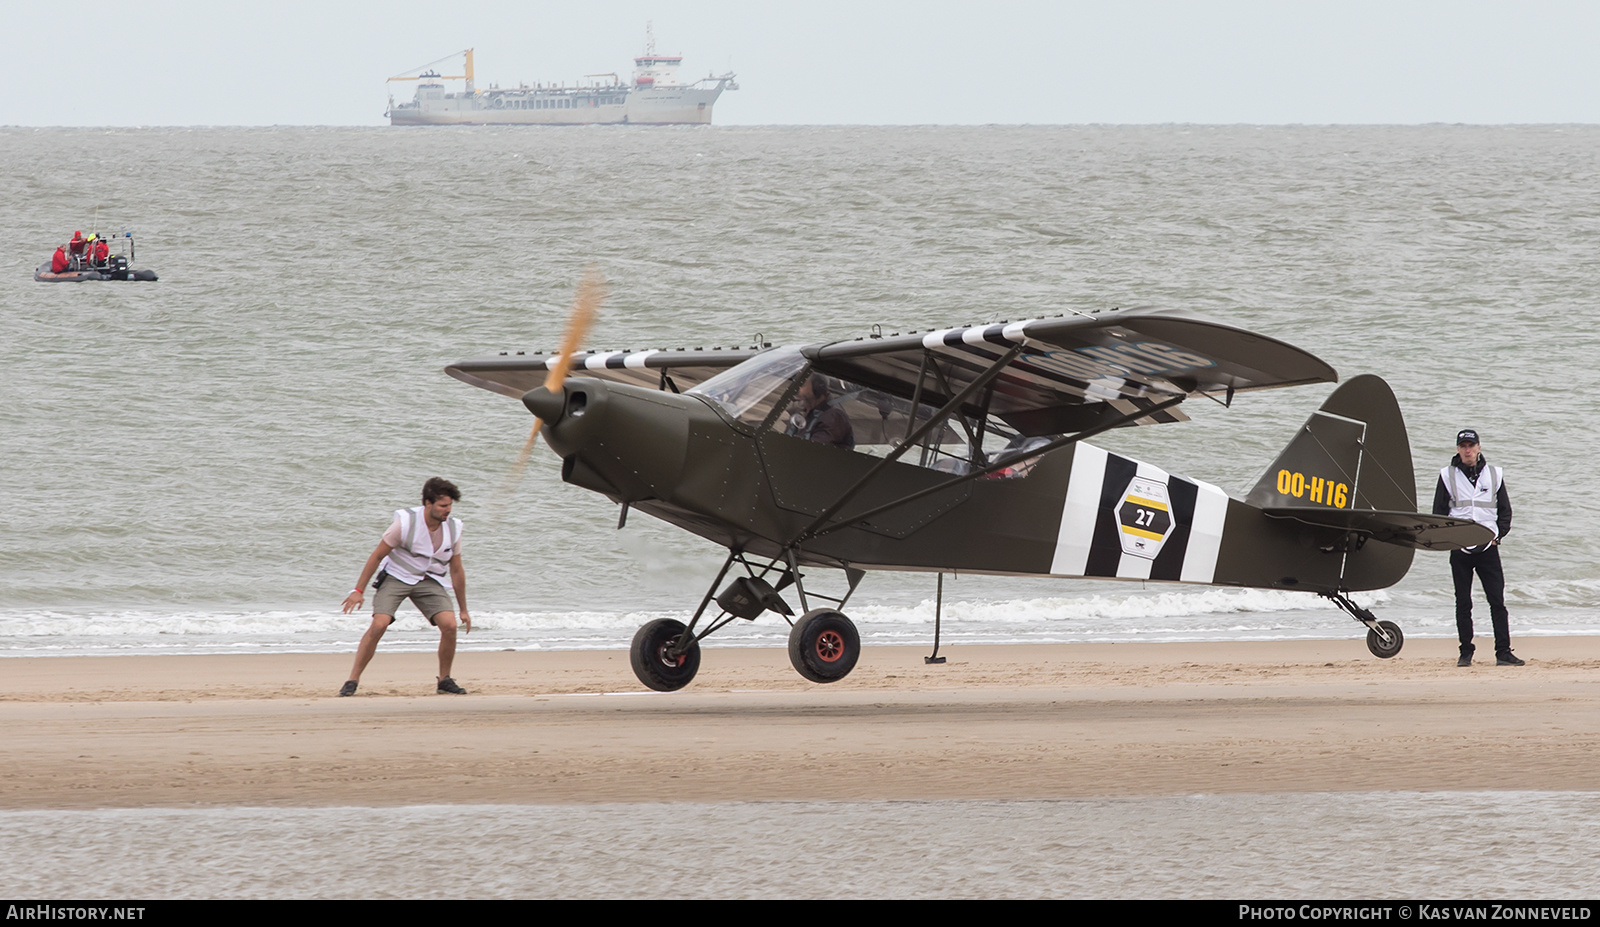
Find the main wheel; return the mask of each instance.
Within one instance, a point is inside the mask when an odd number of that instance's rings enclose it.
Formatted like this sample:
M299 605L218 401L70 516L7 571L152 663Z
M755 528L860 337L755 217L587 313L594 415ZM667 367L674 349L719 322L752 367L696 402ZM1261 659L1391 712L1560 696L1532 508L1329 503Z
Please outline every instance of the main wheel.
M830 609L815 609L806 613L792 627L789 638L789 654L792 665L800 675L813 682L826 683L842 679L852 671L859 657L860 645L859 635L854 625L843 613Z
M1399 626L1390 621L1385 620L1377 622L1379 626L1393 638L1388 642L1384 641L1376 629L1369 629L1367 637L1367 645L1372 654L1383 659L1391 658L1400 652L1403 645L1404 637Z
M631 665L638 679L646 686L657 691L674 691L688 684L696 675L700 662L699 641L691 639L686 650L675 656L670 653L687 626L680 622L670 619L659 619L641 626L633 640L631 650Z

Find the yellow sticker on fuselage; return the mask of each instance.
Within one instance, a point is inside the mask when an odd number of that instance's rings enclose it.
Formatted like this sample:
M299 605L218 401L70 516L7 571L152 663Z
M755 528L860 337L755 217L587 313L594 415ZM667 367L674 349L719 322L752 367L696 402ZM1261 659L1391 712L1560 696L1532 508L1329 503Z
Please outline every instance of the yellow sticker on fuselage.
M1349 503L1349 487L1346 483L1316 476L1308 477L1301 472L1279 469L1276 479L1276 489L1280 494L1293 497L1298 500L1303 499L1314 504L1325 505L1335 508L1345 508Z
M1170 500L1165 483L1137 476L1130 483L1116 509L1124 553L1149 559L1155 559L1174 524L1170 509Z

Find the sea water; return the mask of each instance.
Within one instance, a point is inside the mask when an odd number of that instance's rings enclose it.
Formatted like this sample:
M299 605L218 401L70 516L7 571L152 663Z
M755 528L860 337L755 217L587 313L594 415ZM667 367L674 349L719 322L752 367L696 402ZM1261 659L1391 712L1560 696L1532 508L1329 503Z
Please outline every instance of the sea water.
M1516 636L1600 633L1591 445L1599 427L1600 126L1436 127L1024 127L0 129L0 361L1 655L348 650L366 621L337 611L384 526L437 473L459 483L475 648L618 648L647 619L691 612L721 562L716 546L636 513L619 532L614 504L559 480L557 459L542 445L517 489L500 492L531 419L518 402L446 378L445 364L489 352L555 348L582 269L596 265L611 287L589 347L630 348L798 343L1130 305L1184 307L1294 343L1327 359L1344 376L1377 372L1392 383L1408 420L1422 508L1462 426L1480 430L1488 459L1505 468L1516 521L1503 549ZM1360 626L1310 594L949 575L944 590L944 638L955 643L1361 637ZM1106 433L1096 443L1243 495L1331 387L1322 385L1187 404L1192 423ZM134 230L138 265L159 271L158 284L37 284L28 272L75 230ZM935 577L872 573L850 604L867 644L929 640ZM1363 599L1415 637L1453 635L1447 557L1423 552L1405 582ZM781 646L787 628L773 617L716 636L708 645ZM420 617L403 620L388 647L432 648Z
M445 364L482 353L556 348L577 280L592 263L612 287L589 346L629 348L799 343L1131 305L1184 307L1288 341L1324 357L1345 376L1376 372L1391 381L1408 420L1422 508L1462 426L1480 430L1488 459L1504 468L1517 519L1503 550L1518 649L1534 657L1566 635L1600 633L1592 445L1599 428L1600 126L1444 127L510 128L0 129L0 563L0 655L349 651L367 619L337 611L383 528L433 474L458 482L474 630L464 649L622 648L644 620L691 611L721 561L715 546L635 513L621 532L609 501L559 482L557 460L543 446L515 491L499 491L531 421L519 403L445 378ZM1499 792L1167 797L1099 801L0 811L1 895L42 897L1406 897L1593 896L1596 794ZM948 575L942 632L947 643L1361 637L1358 625L1308 594ZM1322 385L1187 404L1192 423L1103 434L1095 443L1243 494L1332 387ZM160 283L34 284L29 272L75 230L134 230L138 265L159 271ZM849 606L868 643L926 643L932 632L934 577L871 573ZM1402 584L1362 598L1413 636L1453 636L1447 558L1423 552ZM783 646L785 626L770 618L722 632L707 646ZM432 650L436 637L409 615L384 647Z

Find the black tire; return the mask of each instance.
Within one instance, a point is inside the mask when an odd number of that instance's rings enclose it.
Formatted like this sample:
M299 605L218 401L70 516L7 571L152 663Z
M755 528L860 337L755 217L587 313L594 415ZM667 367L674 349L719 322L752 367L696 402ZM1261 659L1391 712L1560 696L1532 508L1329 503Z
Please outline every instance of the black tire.
M816 683L828 683L844 678L852 671L858 660L860 652L860 639L854 624L842 613L826 608L810 610L793 625L789 637L789 654L792 666L805 678Z
M1386 643L1376 630L1369 629L1367 637L1367 645L1372 654L1382 659L1388 659L1399 653L1403 645L1404 637L1399 626L1392 622L1385 620L1377 623L1392 637L1391 641Z
M674 659L666 653L677 641L687 627L683 623L670 619L658 619L640 627L633 640L631 650L631 665L638 679L649 688L658 691L674 691L687 685L696 676L700 663L700 649L698 641L691 640L686 651Z

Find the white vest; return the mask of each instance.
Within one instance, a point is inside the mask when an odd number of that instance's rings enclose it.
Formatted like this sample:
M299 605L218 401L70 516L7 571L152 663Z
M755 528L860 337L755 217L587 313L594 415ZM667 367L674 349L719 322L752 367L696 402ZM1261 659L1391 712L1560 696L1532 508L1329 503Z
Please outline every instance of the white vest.
M1503 472L1500 467L1484 464L1475 483L1469 480L1466 474L1452 464L1441 469L1440 476L1450 495L1450 517L1470 519L1489 528L1499 537L1497 519L1497 496L1503 481Z
M401 527L401 541L381 563L381 568L406 583L416 583L430 576L447 589L453 589L448 567L461 534L461 521L454 517L449 517L442 527L439 549L434 549L423 508L419 507L397 510L396 515Z

